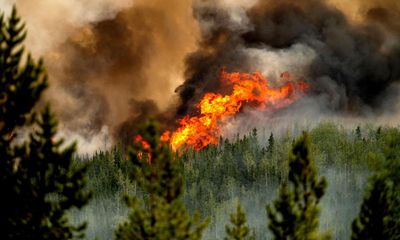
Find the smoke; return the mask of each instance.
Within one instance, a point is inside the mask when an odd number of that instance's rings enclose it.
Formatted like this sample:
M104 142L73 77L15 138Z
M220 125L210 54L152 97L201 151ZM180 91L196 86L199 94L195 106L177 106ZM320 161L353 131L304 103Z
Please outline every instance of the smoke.
M400 32L400 5L398 1L392 0L384 0L380 1L376 0L369 0L360 2L361 6L361 13L367 20L381 24L390 31L398 36Z
M278 74L285 71L293 72L296 76L305 78L313 86L312 95L319 96L324 95L325 102L319 104L326 104L329 109L340 113L363 114L367 111L379 109L389 87L400 78L400 58L397 20L399 15L399 4L395 1L361 1L354 4L353 8L340 9L339 1L329 3L323 0L277 1L261 0L253 5L235 5L236 10L217 4L213 1L195 1L194 8L195 16L201 27L202 39L198 50L187 58L186 81L177 89L182 101L178 114L184 114L192 111L193 102L197 102L205 91L220 91L218 81L218 69L222 67L236 71L249 71L260 70L274 82L278 80Z
M124 135L128 135L136 122L146 117L162 115L161 111L165 111L173 102L173 89L179 84L184 66L183 61L184 56L194 47L195 27L191 26L191 7L186 1L178 0L167 3L161 0L155 1L136 1L132 7L123 10L116 14L114 18L104 20L81 27L77 33L71 36L55 51L48 55L50 59L57 59L58 65L51 65L50 71L57 80L57 88L50 93L50 98L55 100L60 88L68 94L73 100L69 109L76 109L69 112L63 110L70 101L61 98L56 104L56 108L61 109L60 116L68 124L68 128L88 135L99 131L104 125L111 126L111 134L120 136L122 130ZM171 13L166 10L168 3L176 6L175 12Z
M14 0L0 3L1 10L8 11L14 3L27 25L28 32L27 47L36 57L44 56L50 79L50 89L46 92L45 100L50 101L61 122L61 129L66 137L76 135L82 142L93 143L99 147L104 147L95 139L103 139L104 129L109 129L109 134L116 136L123 131L130 131L136 122L148 117L166 116L176 101L173 90L183 81L184 57L195 49L195 43L198 30L192 15L191 2L183 0L164 1L160 0L100 0L77 1L47 0L32 1ZM170 11L170 6L174 6L174 11Z
M85 0L87 1L73 0L66 1L60 0L39 0L35 1L13 0L2 0L0 3L0 8L8 13L13 5L16 5L19 12L22 16L27 25L29 32L27 42L30 51L37 55L43 55L52 50L72 35L78 28L91 23L114 18L117 13L123 9L133 5L131 0Z
M137 122L152 117L159 119L167 126L173 126L177 118L194 111L196 104L205 92L224 92L219 83L219 73L221 68L231 71L261 71L273 86L282 85L280 73L288 71L293 75L293 79L304 78L312 87L310 96L280 113L252 113L247 109L228 126L258 123L267 118L280 122L296 114L303 119L329 118L333 116L360 118L370 118L378 115L387 121L397 116L399 111L397 106L400 72L400 6L396 0L359 0L350 2L343 0L249 0L189 0L90 0L84 1L40 0L36 1L10 0L0 1L0 8L7 12L14 3L28 26L27 48L36 56L44 56L50 79L50 88L45 97L51 103L61 122L61 128L66 136L74 135L86 142L101 147L98 139L104 139L105 134L129 137Z

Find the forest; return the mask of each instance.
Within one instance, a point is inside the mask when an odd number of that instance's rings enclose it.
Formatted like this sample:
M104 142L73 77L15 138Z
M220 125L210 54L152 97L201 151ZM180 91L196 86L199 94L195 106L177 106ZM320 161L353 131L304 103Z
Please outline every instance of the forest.
M347 129L334 123L327 122L310 129L294 129L281 136L275 136L271 131L256 129L244 136L237 136L234 140L221 139L219 145L209 147L200 151L187 151L178 157L185 181L183 199L190 213L198 212L202 218L209 218L210 222L204 233L204 239L223 239L225 235L225 226L229 221L230 214L235 210L237 202L241 203L246 212L251 232L256 239L272 239L267 227L267 213L265 207L277 197L281 183L287 182L289 170L289 155L295 141L302 130L307 130L310 138L310 149L320 176L324 176L328 183L325 195L321 201L320 229L330 232L334 239L349 239L352 233L351 223L359 213L361 205L369 187L368 179L385 168L388 151L398 154L400 143L400 129L391 127L360 126L353 129ZM126 193L138 195L142 198L144 193L136 187L135 181L128 176L132 166L126 161L124 151L120 146L108 151L100 151L92 156L77 156L75 160L79 162L89 162L88 175L88 184L95 194L91 203L80 213L73 216L74 221L89 219L97 223L88 227L88 235L93 236L107 236L103 239L112 238L114 229L117 223L122 220L128 211L120 197ZM391 164L399 166L399 160L395 158Z
M218 144L211 144L199 150L189 147L175 151L162 137L161 124L149 118L137 126L137 134L130 143L118 143L111 149L100 149L92 154L80 154L76 152L76 143L68 144L57 136L58 121L49 103L44 103L42 96L49 84L43 61L26 53L23 43L27 33L15 7L9 17L0 16L0 185L3 200L0 206L0 239L149 239L153 240L188 239L225 239L229 240L262 239L365 239L400 239L400 166L400 127L365 125L350 127L333 122L322 122L315 126L290 128L278 133L271 129L254 129L246 134L238 134L233 138L219 138Z

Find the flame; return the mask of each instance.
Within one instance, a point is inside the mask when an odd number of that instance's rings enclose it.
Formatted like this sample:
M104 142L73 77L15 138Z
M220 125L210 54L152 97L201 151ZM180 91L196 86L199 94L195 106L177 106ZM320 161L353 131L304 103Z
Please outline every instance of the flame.
M134 142L140 143L142 147L143 150L149 150L150 148L150 144L140 135L136 135L134 138Z
M206 93L196 107L199 111L199 114L195 116L186 116L179 121L179 126L172 134L168 131L161 136L163 141L170 141L171 147L175 151L184 146L190 146L197 150L199 150L211 144L218 144L220 132L220 124L227 118L233 116L241 110L245 103L251 103L261 110L268 109L279 109L287 106L299 99L308 88L308 84L303 81L292 82L290 74L286 71L280 75L287 83L280 87L276 88L271 88L268 86L267 79L263 77L260 72L250 73L245 73L235 72L229 73L222 69L220 78L223 85L232 87L232 93L228 95L224 95L217 93Z
M138 159L142 159L143 157L143 152L147 155L147 157L146 159L148 163L151 163L152 156L150 152L150 147L151 147L149 143L140 135L136 135L134 138L134 142L138 143L140 144L143 151L142 151L137 154Z
M164 142L168 142L169 141L171 132L170 131L166 131L161 135L160 140L160 141Z

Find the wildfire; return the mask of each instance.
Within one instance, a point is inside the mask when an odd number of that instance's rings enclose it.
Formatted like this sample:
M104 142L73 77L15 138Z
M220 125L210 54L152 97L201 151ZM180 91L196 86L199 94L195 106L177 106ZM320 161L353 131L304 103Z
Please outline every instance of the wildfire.
M223 120L234 115L239 112L246 103L251 104L260 109L279 109L287 106L299 99L308 88L308 84L303 81L292 82L289 73L285 72L280 76L288 82L279 88L270 88L266 79L259 72L251 73L245 73L235 72L229 73L222 69L220 79L222 84L232 88L232 93L228 95L224 95L216 93L206 93L198 105L196 106L200 113L195 116L186 116L179 121L179 127L172 133L168 131L162 135L162 141L170 141L171 147L175 151L184 146L190 146L197 150L201 149L210 144L218 144L218 140L220 133L220 126Z

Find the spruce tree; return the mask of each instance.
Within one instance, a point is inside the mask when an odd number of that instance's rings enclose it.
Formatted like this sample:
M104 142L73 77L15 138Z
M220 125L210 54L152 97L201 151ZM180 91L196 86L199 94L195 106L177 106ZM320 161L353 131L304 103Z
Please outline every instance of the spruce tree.
M274 237L273 239L308 240L327 238L329 237L318 233L319 217L319 203L325 191L326 186L326 182L324 178L318 178L316 169L313 160L310 155L309 150L309 143L308 136L305 132L295 143L290 154L289 162L290 166L288 183L283 183L280 189L279 197L274 201L272 205L267 206L267 210L269 221L269 228L272 232Z
M75 150L74 144L61 149L63 141L55 139L57 123L47 106L40 114L33 110L43 92L47 86L47 79L41 59L37 63L28 55L24 62L24 49L21 45L27 34L14 6L11 14L7 21L3 13L0 17L0 155L0 189L1 193L0 216L0 239L73 239L81 237L85 224L78 226L71 225L66 216L66 211L74 207L80 208L87 202L89 195L83 190L85 183L83 175L85 168L76 168L72 161L72 157Z
M181 166L167 143L160 141L159 127L157 123L150 121L143 126L139 132L139 139L129 151L129 157L134 166L133 177L137 182L139 187L145 192L144 201L140 201L137 197L133 196L126 197L126 201L130 210L128 220L121 224L116 231L116 239L127 240L197 240L201 239L203 229L206 227L206 223L199 223L197 219L192 220L188 213L182 200L183 186L183 179Z
M268 143L267 150L269 154L270 158L272 155L274 150L274 146L275 142L273 133L271 131L271 133L268 139Z
M395 138L390 140L387 148L385 152L386 157L384 165L369 181L369 186L361 206L359 214L352 224L352 232L351 239L356 240L360 239L367 240L385 239L390 240L400 240L400 201L399 192L400 188L398 184L399 180L400 163L399 148L400 138Z
M255 239L251 236L250 235L250 229L247 225L246 215L245 214L239 202L237 206L236 212L230 215L230 222L232 226L226 225L226 229L227 237L225 237L225 240L253 240Z
M356 138L357 140L361 140L362 139L362 135L360 126L357 126L356 131L355 129Z
M370 186L361 206L359 215L353 222L351 240L378 240L383 239L387 240L400 239L399 231L392 228L397 226L393 220L394 214L394 205L392 193L392 184L383 176L375 175L370 181Z

